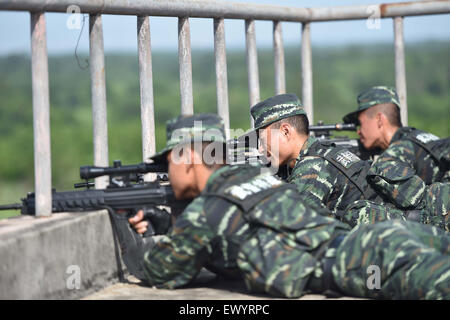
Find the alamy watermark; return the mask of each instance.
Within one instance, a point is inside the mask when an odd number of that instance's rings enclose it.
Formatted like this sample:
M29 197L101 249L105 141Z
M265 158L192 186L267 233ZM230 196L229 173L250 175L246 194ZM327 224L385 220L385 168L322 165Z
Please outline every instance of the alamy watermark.
M67 18L66 25L69 30L80 30L82 27L82 19L81 10L79 6L75 5L71 5L67 7L66 13L71 15Z
M69 290L77 290L81 288L81 270L79 266L77 265L69 265L66 270L66 274L70 274L69 275L66 280L66 288Z
M366 281L366 285L369 290L379 290L381 287L381 271L379 266L375 265L369 265L366 271L369 276L368 277Z
M380 7L377 5L369 5L366 10L366 12L370 15L366 21L366 27L370 30L377 30L381 29L381 14Z
M267 150L267 139L263 140L259 140L255 131L251 132L246 132L242 129L230 129L228 136L232 138L226 142L224 149L222 142L214 143L214 141L224 141L225 138L222 131L215 128L204 129L201 121L194 121L194 127L187 129L183 128L174 130L169 140L176 145L172 148L171 161L175 164L199 164L203 163L209 165L220 164L255 163L257 162L265 166L264 171L269 170L275 174L278 170L278 164L279 142L277 133L278 129L272 130L271 135L268 139L270 144L270 151ZM202 157L186 157L182 155L189 154L191 148ZM205 147L203 145L203 141L212 143Z

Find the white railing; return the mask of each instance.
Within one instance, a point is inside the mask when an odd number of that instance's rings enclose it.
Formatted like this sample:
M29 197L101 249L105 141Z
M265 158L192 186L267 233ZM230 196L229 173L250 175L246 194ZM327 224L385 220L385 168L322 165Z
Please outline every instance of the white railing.
M229 114L224 19L240 19L245 20L249 105L255 105L260 99L259 78L254 20L273 20L273 41L275 73L275 94L285 93L285 69L281 22L287 21L301 23L301 31L302 101L311 123L313 118L312 58L311 53L310 26L311 22L342 20L365 19L371 18L374 14L379 18L394 18L395 72L396 84L401 106L401 118L407 122L406 83L403 32L403 17L408 16L450 13L450 1L424 1L371 5L316 8L299 8L218 1L192 0L154 1L134 0L0 0L0 10L30 11L31 17L31 56L32 72L36 216L51 216L51 169L48 65L45 12L67 12L68 7L76 5L80 9L80 13L89 13L89 19L91 92L93 124L94 162L95 166L108 166L107 120L102 14L133 15L137 16L137 23L143 154L144 160L155 152L155 132L149 16L178 17L181 114L190 114L194 113L193 102L190 34L189 17L214 19L214 43L218 114L224 119L227 130L229 126ZM96 188L104 188L108 182L105 178L96 178Z

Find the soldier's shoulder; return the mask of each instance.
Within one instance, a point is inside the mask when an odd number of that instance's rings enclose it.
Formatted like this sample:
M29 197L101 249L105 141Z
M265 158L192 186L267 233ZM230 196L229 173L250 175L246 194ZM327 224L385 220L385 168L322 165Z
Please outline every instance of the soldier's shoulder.
M222 198L217 196L213 193L206 192L206 189L188 205L182 213L176 220L176 225L179 227L184 228L187 226L191 226L205 228L205 225L210 225L208 222L216 215L218 211L224 213L222 212L227 211L231 207L236 205Z
M357 155L350 150L344 146L340 145L335 145L334 143L321 141L317 141L313 144L312 151L304 156L311 156L315 158L316 164L322 160L326 165L331 166L330 162L336 162L345 167L351 166L353 164L362 161ZM317 158L322 159L317 161ZM310 159L311 162L314 159ZM304 157L307 161L306 157Z
M327 153L327 160L337 163L343 167L347 169L354 165L354 164L361 163L365 161L360 158L354 153L348 149L344 147L340 146L341 147L336 147L336 148Z
M299 175L312 171L319 171L323 168L328 166L328 164L326 160L318 156L306 156L298 159L297 160L291 173L291 176L295 175Z
M410 140L405 137L406 138L401 138L395 141L391 142L391 143L386 150L385 149L381 155L381 157L387 155L394 156L398 154L409 153L414 153L415 147L414 143Z
M291 182L301 177L309 176L313 178L317 175L321 174L322 175L327 173L331 170L335 170L334 166L324 159L318 156L307 156L298 160L295 165L291 173L288 178L288 182Z
M325 161L325 159L317 154L308 154L310 155L306 155L300 156L297 160L296 165L298 164L299 166L304 165L308 163L324 163Z
M205 212L204 208L207 197L200 195L193 200L184 210L181 214L176 220L176 226L180 227L184 227L188 225L202 225L205 221Z
M248 164L226 165L220 168L213 172L208 180L205 190L207 192L211 192L215 191L220 188L225 184L231 184L240 183L257 175L260 174L265 167L260 164L256 163L246 163Z
M432 141L436 141L441 139L437 136L431 133L412 127L402 127L397 130L392 138L391 143L393 143L399 141L409 141L414 140L424 144L426 144Z

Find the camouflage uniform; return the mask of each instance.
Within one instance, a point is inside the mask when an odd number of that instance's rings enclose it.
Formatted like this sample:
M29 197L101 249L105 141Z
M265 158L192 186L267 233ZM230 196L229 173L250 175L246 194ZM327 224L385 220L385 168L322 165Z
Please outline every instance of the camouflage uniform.
M370 162L362 160L345 148L320 141L313 137L308 137L301 150L293 168L288 176L287 181L296 185L298 191L308 205L315 207L324 207L330 210L337 218L353 227L358 224L382 221L389 219L408 219L425 223L430 223L449 231L449 216L450 204L447 196L437 199L442 206L435 206L428 195L428 188L409 166L398 162L393 166L386 168L379 166L370 166ZM273 97L259 103L250 109L255 122L256 131L284 118L305 113L298 98L290 93ZM441 196L447 195L450 185L446 184L438 186Z
M362 297L389 299L449 299L450 293L450 270L448 266L442 269L440 267L450 262L450 238L447 233L433 227L411 222L392 220L369 225L362 225L352 230L337 249L335 262L332 268L333 277L340 290L346 294ZM381 272L380 289L371 289L367 284L367 276L371 266L379 267Z
M190 282L203 266L217 273L244 279L249 291L283 297L298 297L308 292L322 293L329 290L355 296L389 298L413 298L450 299L450 260L448 255L450 248L449 237L434 228L413 223L389 221L373 225L357 227L351 233L348 226L328 216L326 211L313 209L305 205L293 185L284 183L259 166L255 165L224 166L215 171L210 177L205 188L177 219L171 230L149 251L144 254L144 266L147 282L160 288L177 288ZM377 265L381 271L381 289L369 292L363 288L367 278L366 270L368 265Z
M395 133L390 142L389 146L380 156L373 165L381 165L384 171L390 167L395 167L398 162L402 162L414 169L415 173L428 185L434 182L439 182L450 181L450 138L442 139L432 134L410 127L400 127ZM377 86L368 89L360 93L357 98L358 107L357 110L348 114L343 118L344 122L358 124L358 117L359 113L373 106L385 103L391 103L400 108L398 96L394 88L382 86Z
M398 129L392 138L389 146L378 158L374 163L374 166L378 166L384 170L391 167L395 167L398 162L402 162L414 169L415 174L419 176L427 185L437 182L450 182L450 138L440 139L433 135L411 127L403 127ZM432 151L428 153L427 149Z
M386 204L381 204L366 200L359 200L349 205L340 217L342 221L348 224L352 227L359 224L375 223L381 221L395 219L416 221L425 224L430 224L450 232L450 216L449 212L450 204L450 183L434 183L424 188L420 193L419 197L414 197L420 200L415 208L409 209L401 209L394 207L390 203Z
M449 183L450 153L450 138L441 139L431 134L409 127L403 127L398 129L392 138L389 146L372 165L367 175L368 181L373 188L401 210L409 210L414 209L421 210L419 222L434 224L449 231L449 220L450 204L448 200L450 187ZM361 93L358 97L358 110L349 114L344 117L344 122L358 123L357 117L359 113L373 106L383 103L392 103L399 106L398 97L395 89L387 87L373 87ZM385 213L379 212L373 215L360 218L364 220L372 220L375 216L382 217ZM370 203L367 212L374 212L378 206ZM435 194L433 190L440 190ZM433 185L439 181L444 182ZM355 207L361 206L360 202Z
M370 165L369 163L360 159L355 155L346 149L341 147L334 147L321 144L315 137L309 137L300 152L293 169L287 179L287 182L295 184L299 193L303 195L308 204L327 208L334 214L339 217L345 210L350 203L362 199L381 200L368 184L365 178ZM337 166L345 166L355 172L351 175L353 183ZM333 158L339 163L335 166L328 160L319 155L335 154ZM341 155L347 156L340 162L338 162Z
M313 137L308 137L302 148L290 173L287 178L287 182L294 184L306 203L311 206L328 208L334 215L340 216L344 213L347 206L357 200L364 199L381 202L382 200L366 181L366 175L370 167L370 163L362 160L352 152L341 146L335 146L329 143L322 142ZM298 97L292 94L283 94L268 99L257 104L251 108L251 113L255 123L255 130L263 128L281 119L301 114L306 115Z
M441 139L435 135L410 127L399 127L391 139L389 147L380 155L373 165L380 168L376 170L387 172L395 169L399 162L403 163L413 169L415 174L423 180L427 186L435 182L450 182L450 138ZM358 115L363 111L373 106L385 103L391 103L399 107L400 106L397 94L394 88L380 86L370 88L359 94L357 100L358 106L357 110L348 114L343 118L344 122L358 124Z

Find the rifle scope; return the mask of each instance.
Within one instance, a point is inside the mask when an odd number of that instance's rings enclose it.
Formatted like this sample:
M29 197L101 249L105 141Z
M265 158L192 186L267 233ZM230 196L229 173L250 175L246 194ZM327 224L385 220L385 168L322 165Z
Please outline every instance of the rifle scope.
M106 175L111 176L117 176L129 174L143 174L152 172L156 173L163 172L167 172L168 168L167 164L163 163L142 163L134 165L130 165L122 166L120 160L115 160L113 167L82 166L80 166L80 178L86 180Z
M309 130L312 131L317 131L332 130L343 131L341 130L350 131L356 131L356 125L353 123L349 123L347 124L340 124L320 125L315 125L309 126Z

